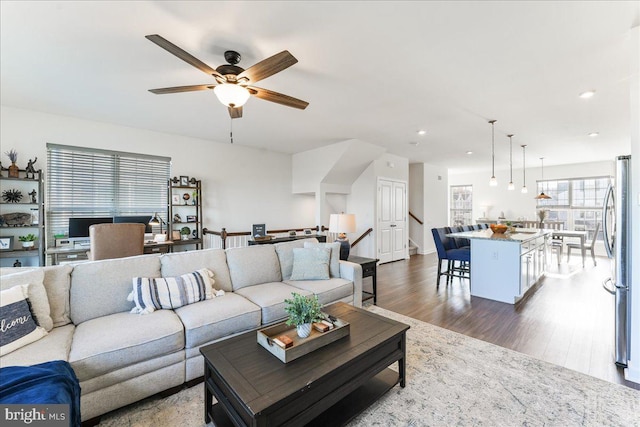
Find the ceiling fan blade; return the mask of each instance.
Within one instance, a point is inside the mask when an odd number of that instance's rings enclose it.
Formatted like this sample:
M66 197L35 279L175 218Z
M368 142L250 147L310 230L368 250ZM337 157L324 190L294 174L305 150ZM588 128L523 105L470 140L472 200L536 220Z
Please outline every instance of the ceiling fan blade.
M209 75L222 77L217 71L193 56L184 50L165 39L159 35L155 34L145 36L146 38L172 54Z
M231 119L241 118L242 116L243 110L243 106L235 108L228 107L228 109Z
M209 89L214 89L215 85L208 84L210 85L195 85L172 87L153 89L148 90L155 94L165 94L185 92L193 91L197 91Z
M248 91L249 89L250 94L257 97L268 101L278 103L290 107L304 110L309 104L308 102L286 95L276 92L252 86L247 87Z
M240 73L237 77L237 79L248 78L250 84L257 82L279 72L293 65L298 62L296 58L287 51L286 50L279 53L257 63Z

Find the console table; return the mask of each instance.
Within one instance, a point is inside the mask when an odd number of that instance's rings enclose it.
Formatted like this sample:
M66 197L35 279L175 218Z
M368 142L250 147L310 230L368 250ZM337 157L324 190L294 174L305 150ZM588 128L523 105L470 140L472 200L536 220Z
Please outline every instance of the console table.
M300 235L274 238L267 240L258 240L248 239L248 245L274 244L275 243L288 242L302 239L315 238L322 243L326 242L326 235L313 234L311 235Z
M378 259L368 258L356 256L349 256L347 261L359 264L362 266L362 278L372 277L372 292L368 292L363 290L363 302L373 298L373 304L377 306L377 265Z

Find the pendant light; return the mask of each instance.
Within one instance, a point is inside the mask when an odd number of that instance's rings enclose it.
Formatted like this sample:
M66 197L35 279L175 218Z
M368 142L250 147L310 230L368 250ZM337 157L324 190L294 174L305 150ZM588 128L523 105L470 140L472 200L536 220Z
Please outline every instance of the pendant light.
M491 124L492 128L492 175L489 182L489 185L493 187L497 186L497 181L495 175L495 160L494 139L494 125L496 121L497 120L490 120L489 123Z
M510 181L508 185L508 190L514 190L515 187L513 181L513 170L512 149L512 140L513 134L510 134L506 136L508 136L510 143Z
M541 193L534 198L539 200L542 199L551 199L551 197L545 194L541 189ZM544 184L544 165L543 163L544 157L540 157L542 169L541 172L542 178L541 180Z
M523 186L521 190L521 193L525 194L528 193L528 190L526 186L526 180L525 169L526 171L525 164L525 153L526 143L525 145L521 145L523 153Z

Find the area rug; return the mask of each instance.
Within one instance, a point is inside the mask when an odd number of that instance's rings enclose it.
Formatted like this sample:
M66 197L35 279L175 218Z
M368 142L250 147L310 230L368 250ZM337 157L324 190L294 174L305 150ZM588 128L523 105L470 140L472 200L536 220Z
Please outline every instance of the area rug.
M535 426L640 426L640 391L608 382L507 349L373 306L366 309L410 325L407 335L407 384L405 388L395 387L351 422L349 426ZM203 385L201 384L166 398L151 398L104 416L99 425L103 427L114 426L203 426Z

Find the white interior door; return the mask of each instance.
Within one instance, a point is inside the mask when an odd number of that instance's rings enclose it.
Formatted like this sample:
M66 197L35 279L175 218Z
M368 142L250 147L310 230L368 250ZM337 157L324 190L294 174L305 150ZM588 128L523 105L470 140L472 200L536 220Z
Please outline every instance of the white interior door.
M379 178L378 185L378 257L381 263L393 261L406 258L406 245L407 241L406 230L406 183L401 181L393 181Z

